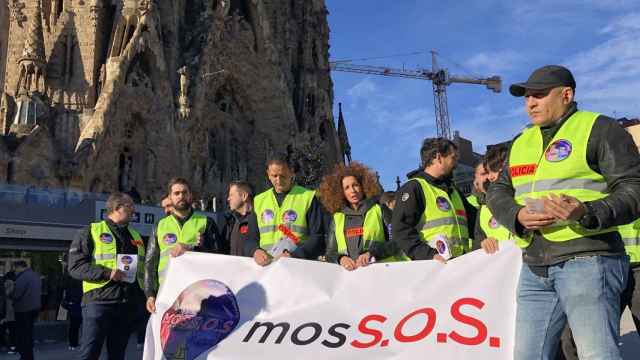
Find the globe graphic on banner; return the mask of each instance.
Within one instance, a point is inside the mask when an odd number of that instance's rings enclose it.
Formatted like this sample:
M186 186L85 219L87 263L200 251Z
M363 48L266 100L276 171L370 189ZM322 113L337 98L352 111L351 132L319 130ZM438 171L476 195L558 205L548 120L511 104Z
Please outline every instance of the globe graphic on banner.
M161 342L164 355L167 359L176 359L192 360L213 348L228 336L238 325L240 317L240 311L234 294L225 284L216 280L201 280L192 284L182 291L173 304L164 314L161 321Z

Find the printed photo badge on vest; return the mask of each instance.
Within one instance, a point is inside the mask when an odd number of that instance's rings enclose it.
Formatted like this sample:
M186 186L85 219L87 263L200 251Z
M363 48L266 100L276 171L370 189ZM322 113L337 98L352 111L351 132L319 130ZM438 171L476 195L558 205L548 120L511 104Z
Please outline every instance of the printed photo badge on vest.
M216 280L208 279L195 282L182 291L173 304L164 314L161 321L161 344L165 358L171 360L181 359L186 360L192 360L206 352L212 350L232 332L238 324L240 319L240 312L235 295L224 283Z
M172 233L167 233L169 234L165 234L163 238L164 243L168 245L172 245L176 243L177 241L177 235Z
M138 255L121 254L117 254L117 268L122 271L123 271L125 275L123 281L130 283L135 282L137 273L138 263Z
M571 143L567 140L562 139L554 142L549 146L545 153L545 157L547 161L552 162L559 162L569 157L572 152L572 147Z
M264 223L269 223L273 222L275 216L273 211L269 209L267 209L263 211L261 215L261 218Z
M447 260L451 258L451 254L449 242L448 237L442 234L437 235L429 241L429 246L436 250L440 256Z
M100 241L105 244L110 244L113 242L113 238L111 234L106 233L102 233L101 235L100 233Z
M292 223L296 221L298 217L298 215L294 210L288 209L290 210L285 211L283 215L283 222L286 223Z
M121 260L125 268L125 270L127 270L129 269L131 264L133 261L132 257L128 255L124 255Z
M440 196L436 198L436 204L439 210L446 212L450 210L451 207L447 199L441 196Z

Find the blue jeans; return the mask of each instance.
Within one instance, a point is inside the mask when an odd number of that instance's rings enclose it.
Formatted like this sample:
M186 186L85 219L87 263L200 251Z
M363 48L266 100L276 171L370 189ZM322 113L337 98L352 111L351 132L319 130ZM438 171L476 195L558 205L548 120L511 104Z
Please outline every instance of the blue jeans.
M125 360L126 347L130 336L134 328L135 315L137 310L134 304L129 303L111 304L98 304L90 303L82 306L82 338L79 358L82 360L98 360L103 346L106 339L107 351L107 358L110 360Z
M515 360L553 360L557 354L560 335L567 321L573 333L580 360L622 360L619 349L620 296L626 286L629 267L628 256L587 256L579 257L549 267L547 278L535 275L525 263L522 267L518 287L517 300Z

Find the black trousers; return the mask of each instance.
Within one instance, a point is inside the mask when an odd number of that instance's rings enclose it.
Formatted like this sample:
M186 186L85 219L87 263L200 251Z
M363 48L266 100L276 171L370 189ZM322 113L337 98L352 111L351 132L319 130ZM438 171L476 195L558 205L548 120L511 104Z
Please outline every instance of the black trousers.
M90 304L83 305L82 312L82 339L79 359L84 360L98 360L104 343L106 340L107 350L107 356L109 360L125 360L126 347L130 336L133 331L137 313L137 309L135 304L128 303L110 304Z
M10 321L4 323L0 325L0 346L4 346L9 348L16 346L16 334L15 325L16 325L15 321ZM8 337L6 336L8 332Z
M69 312L69 319L68 338L68 342L70 347L79 347L79 338L80 330L82 322L82 316L81 312Z
M16 346L22 360L34 360L33 349L33 327L39 311L35 310L34 311L22 312L15 312L16 326Z
M138 344L144 344L145 342L147 322L148 322L150 315L146 309L147 308L143 308L139 313L139 314L136 327L137 343Z
M628 277L628 283L626 288L621 295L621 313L629 306L636 329L636 331L640 336L640 266L636 266L635 268L631 268ZM577 360L579 359L576 346L572 336L568 323L561 336L561 352L558 356L557 360L563 359L570 360Z

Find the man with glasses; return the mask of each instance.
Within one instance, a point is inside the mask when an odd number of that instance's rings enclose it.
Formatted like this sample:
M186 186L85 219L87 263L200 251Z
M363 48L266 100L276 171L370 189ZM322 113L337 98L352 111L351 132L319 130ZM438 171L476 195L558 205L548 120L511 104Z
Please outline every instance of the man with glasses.
M93 223L78 233L69 250L69 274L74 278L83 282L82 313L83 320L79 359L98 359L105 341L108 358L113 360L124 359L129 337L135 327L134 321L141 305L142 264L145 254L144 244L139 233L128 225L134 213L134 205L130 196L122 193L112 193L106 201L107 217L102 221Z

